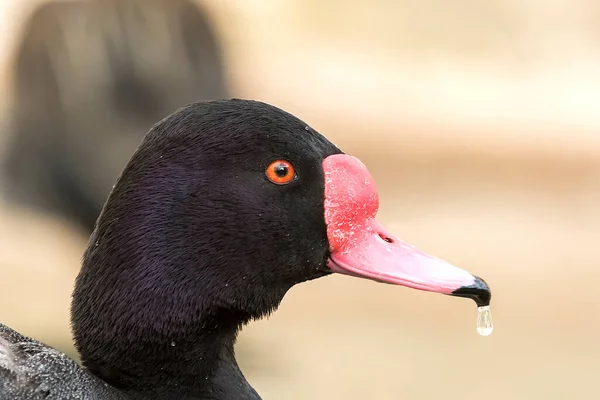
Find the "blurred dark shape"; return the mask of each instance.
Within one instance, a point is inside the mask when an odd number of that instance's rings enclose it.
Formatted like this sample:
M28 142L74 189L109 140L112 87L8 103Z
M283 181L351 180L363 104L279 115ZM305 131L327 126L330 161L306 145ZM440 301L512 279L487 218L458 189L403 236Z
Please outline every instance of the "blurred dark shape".
M73 1L60 1L43 4L33 14L25 28L14 66L14 112L10 122L11 138L4 167L6 199L61 215L91 231L107 196L121 171L146 132L157 122L178 108L193 101L229 97L220 44L205 11L193 0L98 0L89 2Z

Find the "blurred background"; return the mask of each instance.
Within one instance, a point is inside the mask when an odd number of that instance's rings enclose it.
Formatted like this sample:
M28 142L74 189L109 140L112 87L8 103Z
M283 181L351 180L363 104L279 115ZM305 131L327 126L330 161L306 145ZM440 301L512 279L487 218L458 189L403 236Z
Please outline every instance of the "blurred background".
M271 319L250 324L242 333L237 348L243 371L264 399L548 399L599 398L600 336L600 89L600 2L593 0L359 0L352 2L336 0L109 0L65 1L0 0L0 321L73 355L69 325L69 299L82 253L94 221L116 177L143 136L156 121L191 101L234 96L265 101L290 111L367 164L377 182L381 199L380 218L393 232L414 245L485 278L493 289L494 334L484 339L475 332L476 308L469 300L446 297L336 275L293 288Z

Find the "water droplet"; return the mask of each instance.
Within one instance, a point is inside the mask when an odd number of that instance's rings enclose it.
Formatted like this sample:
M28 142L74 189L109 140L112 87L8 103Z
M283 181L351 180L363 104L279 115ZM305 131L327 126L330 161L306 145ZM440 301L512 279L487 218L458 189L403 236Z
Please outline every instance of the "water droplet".
M305 126L305 130L308 131L310 130L309 126Z
M478 314L477 317L477 331L480 335L484 336L488 336L492 333L493 329L493 322L491 313L490 306L477 307Z
M171 346L174 347L176 346L174 345L176 345L174 341L172 343L171 341Z

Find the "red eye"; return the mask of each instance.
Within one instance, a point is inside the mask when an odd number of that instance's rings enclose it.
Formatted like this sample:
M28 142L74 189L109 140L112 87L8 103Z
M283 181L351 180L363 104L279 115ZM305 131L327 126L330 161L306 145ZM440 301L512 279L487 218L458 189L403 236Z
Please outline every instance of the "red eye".
M273 162L268 166L266 170L266 174L269 180L274 183L281 185L286 184L290 182L294 179L295 175L295 171L293 165L287 161L283 160L278 160Z

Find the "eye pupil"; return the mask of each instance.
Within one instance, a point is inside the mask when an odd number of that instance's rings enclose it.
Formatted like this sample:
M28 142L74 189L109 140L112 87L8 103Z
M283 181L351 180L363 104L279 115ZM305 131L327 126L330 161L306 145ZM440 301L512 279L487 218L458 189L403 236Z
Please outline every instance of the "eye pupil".
M274 171L277 176L281 178L283 178L287 176L289 171L289 169L287 165L281 164L279 164L275 166L275 170Z

